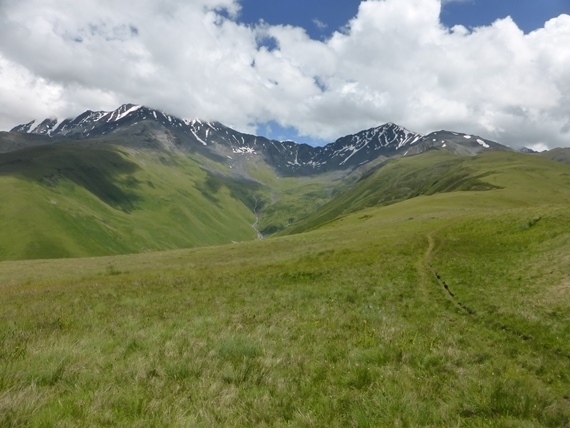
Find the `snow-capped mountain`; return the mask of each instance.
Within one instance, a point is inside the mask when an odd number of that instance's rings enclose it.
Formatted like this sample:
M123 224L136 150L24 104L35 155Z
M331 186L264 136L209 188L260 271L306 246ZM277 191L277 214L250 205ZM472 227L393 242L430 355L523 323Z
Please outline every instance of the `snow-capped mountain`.
M511 151L511 149L496 142L473 135L442 130L441 131L433 132L421 138L416 146L406 151L406 155L418 154L431 149L444 150L460 156L472 156L485 151L495 150L496 151Z
M130 104L126 104L111 112L101 111L92 111L88 110L75 118L62 120L56 119L46 119L40 122L35 120L28 123L14 127L10 132L21 132L34 134L47 135L53 137L64 137L85 138L102 136L115 132L125 126L131 126L145 120L153 120L164 125L181 127L189 125L187 121L183 121L167 114L142 106Z
M458 154L474 154L482 150L507 148L498 144L478 137L444 131L423 136L391 123L345 136L323 147L315 147L290 141L277 141L236 131L218 122L181 119L144 106L126 104L113 111L87 111L75 118L62 120L52 119L31 122L14 127L10 132L44 135L56 140L103 138L123 139L124 144L150 148L158 148L188 152L197 152L227 164L232 168L243 169L244 164L257 158L262 159L282 175L309 175L340 170L350 170L380 158L418 154L430 149L448 150Z

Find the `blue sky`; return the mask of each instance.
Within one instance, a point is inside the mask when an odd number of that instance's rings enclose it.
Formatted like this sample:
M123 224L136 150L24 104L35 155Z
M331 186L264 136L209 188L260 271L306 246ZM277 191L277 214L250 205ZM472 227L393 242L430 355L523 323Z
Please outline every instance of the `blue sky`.
M273 25L290 25L302 27L315 39L327 37L347 24L350 19L356 16L361 0L241 0L242 9L239 19L245 23L254 24L261 20ZM546 21L563 13L570 14L570 0L465 0L461 1L447 1L442 8L441 21L448 27L459 24L469 27L473 27L489 25L498 19L511 16L520 28L527 33L543 26Z
M348 134L391 122L423 134L442 129L463 132L517 147L543 148L570 145L570 0L442 0L407 0L147 0L134 2L90 0L34 0L0 1L0 131L34 119L75 117L86 110L113 110L125 102L146 105L186 119L216 120L243 132L315 144L324 144Z
M563 13L570 14L570 0L469 0L463 1L448 2L443 8L441 16L442 22L448 26L459 24L469 27L475 27L489 25L497 19L511 16L521 30L527 33L539 28L543 27L544 23L550 19L558 16Z
M245 23L254 24L261 20L273 25L290 25L304 28L313 39L327 37L347 24L350 19L356 16L360 2L359 0L289 0L285 1L273 0L242 0L242 10L239 19Z

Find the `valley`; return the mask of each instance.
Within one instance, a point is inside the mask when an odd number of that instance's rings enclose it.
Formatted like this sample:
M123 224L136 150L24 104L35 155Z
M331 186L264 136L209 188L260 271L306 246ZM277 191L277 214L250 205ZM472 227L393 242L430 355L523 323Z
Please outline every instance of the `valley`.
M486 151L510 151L505 146L470 135L442 131L423 136L394 124L388 124L343 137L323 147L276 141L241 133L216 122L180 119L147 107L126 104L111 112L87 111L73 119L47 119L17 126L8 133L0 133L0 200L11 202L0 204L0 216L10 227L4 230L0 245L0 260L97 256L133 253L226 244L300 229L299 221L318 214L317 209L350 190L353 185L394 158L404 158L433 151L470 157ZM421 188L415 193L403 193L391 202L425 193ZM428 192L439 192L438 186Z
M154 122L133 125L135 118L121 131L72 139L13 133L0 134L0 143L10 140L11 149L0 155L0 257L0 425L5 426L463 426L567 426L570 419L570 169L561 150L538 154L522 154L478 137L457 133L394 138L393 127L360 135L328 148L344 160L356 158L368 145L377 156L344 169L337 160L317 174L306 174L315 158L273 143L232 146L233 136L207 140L205 128L191 129L205 144L193 145L170 128L157 128ZM235 147L250 147L236 154Z

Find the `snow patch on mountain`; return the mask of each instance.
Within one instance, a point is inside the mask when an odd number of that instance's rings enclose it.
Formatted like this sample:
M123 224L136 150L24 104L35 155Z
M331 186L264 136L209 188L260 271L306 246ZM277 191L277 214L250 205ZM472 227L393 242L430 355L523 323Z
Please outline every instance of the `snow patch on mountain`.
M118 121L124 117L125 117L143 107L139 105L136 105L129 108L127 108L124 106L121 107L118 111L119 113L115 120L116 121ZM120 110L124 110L123 112L119 112Z
M487 149L491 148L490 147L486 142L480 139L478 139L476 140L478 144L479 144L483 147Z
M233 148L232 149L233 153L238 154L256 154L255 150L251 147L235 147Z

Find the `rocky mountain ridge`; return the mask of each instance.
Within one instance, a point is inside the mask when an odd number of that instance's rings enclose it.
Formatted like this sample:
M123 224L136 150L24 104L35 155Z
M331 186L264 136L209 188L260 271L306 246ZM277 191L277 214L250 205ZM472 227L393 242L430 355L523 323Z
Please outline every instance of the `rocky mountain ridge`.
M462 155L472 155L488 150L511 150L499 144L479 137L455 132L441 131L424 136L392 123L382 125L342 137L331 143L321 147L316 147L291 141L278 141L239 132L218 122L181 119L163 112L140 105L126 104L113 111L87 111L74 118L62 120L52 119L31 122L14 127L10 132L45 136L57 141L74 139L79 140L128 135L163 141L162 148L187 152L197 152L236 168L253 157L260 157L279 174L284 176L311 175L340 170L352 170L379 159L419 154L432 149L445 150Z

